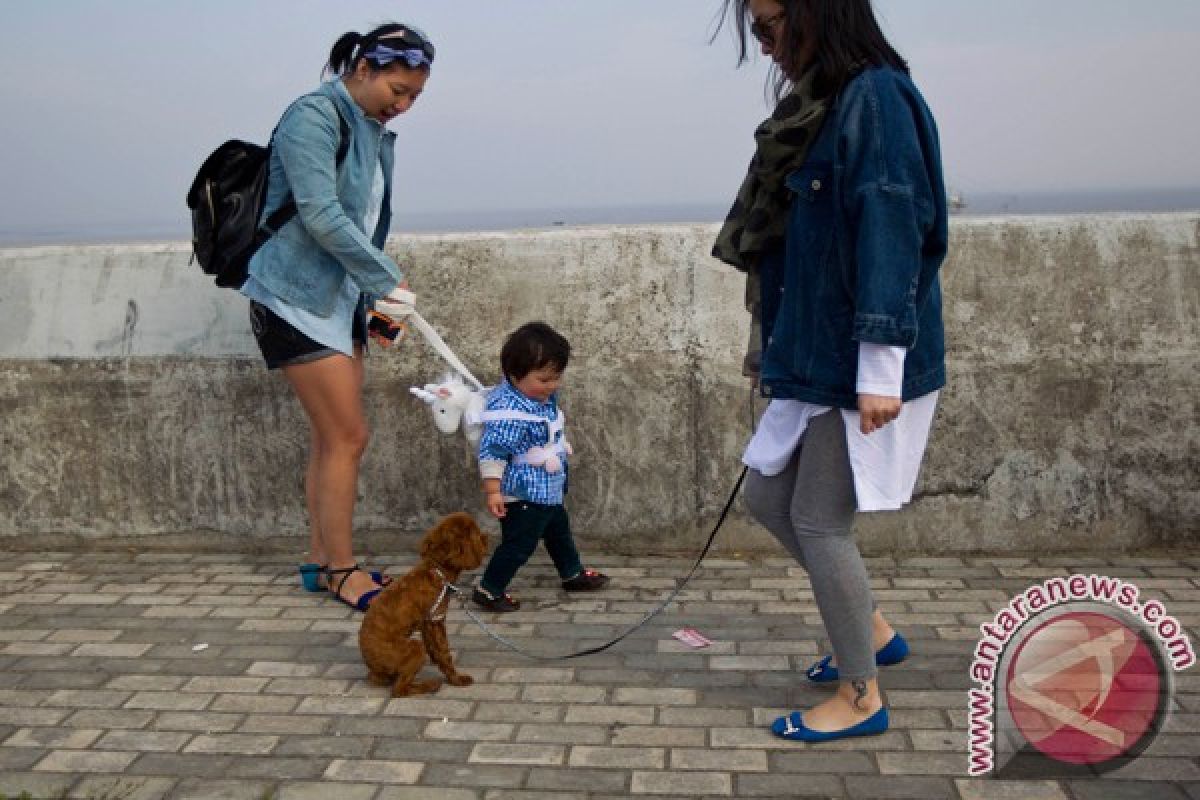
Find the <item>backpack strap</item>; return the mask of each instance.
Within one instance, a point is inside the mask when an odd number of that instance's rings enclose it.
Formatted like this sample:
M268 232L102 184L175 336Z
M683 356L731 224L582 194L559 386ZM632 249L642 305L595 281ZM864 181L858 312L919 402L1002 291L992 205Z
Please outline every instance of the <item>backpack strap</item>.
M296 215L298 209L289 189L286 201L277 209L269 215L260 227L270 235L276 232ZM350 141L350 127L337 103L331 101L339 120L340 138L335 163L336 167L340 168L348 152ZM268 146L268 169L269 167L269 152L273 149L274 137L278 127L277 125L271 136Z

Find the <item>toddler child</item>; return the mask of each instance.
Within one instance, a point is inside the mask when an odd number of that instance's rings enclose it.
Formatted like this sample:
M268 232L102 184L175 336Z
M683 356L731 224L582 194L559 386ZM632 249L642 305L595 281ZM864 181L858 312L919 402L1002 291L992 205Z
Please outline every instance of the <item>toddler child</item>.
M482 418L483 430L479 446L479 461L488 511L501 520L502 537L472 595L473 602L484 609L502 612L516 611L521 603L505 592L510 581L536 550L539 541L543 541L566 591L599 590L609 583L609 577L583 567L572 536L568 515L563 503L567 480L567 458L571 451L563 433L564 415L558 407L557 390L570 356L570 343L546 323L530 322L508 335L500 353L504 380L488 394Z

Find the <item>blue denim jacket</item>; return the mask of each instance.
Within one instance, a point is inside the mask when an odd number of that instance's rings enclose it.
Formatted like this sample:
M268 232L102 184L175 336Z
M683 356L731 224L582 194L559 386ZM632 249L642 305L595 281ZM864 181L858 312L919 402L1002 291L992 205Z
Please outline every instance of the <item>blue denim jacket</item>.
M785 242L761 258L763 356L761 379L764 394L851 409L857 406L856 379L859 341L906 347L902 399L908 401L945 385L944 341L938 271L947 251L948 227L938 134L932 115L908 75L886 67L866 69L847 84L835 100L803 166L789 175L785 183L793 194Z
M298 213L270 238L251 259L248 272L280 299L321 316L329 316L346 273L366 293L382 297L396 287L403 277L399 268L382 250L390 225L390 203L395 134L363 112L339 80L333 80L295 102L284 113L275 132L263 219L282 204L291 190ZM378 224L369 236L362 229L362 222L377 164L382 165L386 188ZM339 107L350 128L350 147L340 168L335 167L341 127L334 104Z

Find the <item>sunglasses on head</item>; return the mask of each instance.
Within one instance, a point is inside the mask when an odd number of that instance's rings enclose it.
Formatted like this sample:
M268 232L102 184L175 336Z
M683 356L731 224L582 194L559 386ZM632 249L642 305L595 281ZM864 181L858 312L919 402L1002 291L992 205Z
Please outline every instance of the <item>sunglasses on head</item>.
M430 65L434 62L435 50L433 44L417 33L407 28L401 28L400 30L380 36L373 46L362 54L383 66L397 59L404 60L409 66L414 68L423 64Z
M782 20L786 17L786 11L781 11L765 19L752 19L750 26L750 31L754 37L764 44L769 46L775 43L774 27Z

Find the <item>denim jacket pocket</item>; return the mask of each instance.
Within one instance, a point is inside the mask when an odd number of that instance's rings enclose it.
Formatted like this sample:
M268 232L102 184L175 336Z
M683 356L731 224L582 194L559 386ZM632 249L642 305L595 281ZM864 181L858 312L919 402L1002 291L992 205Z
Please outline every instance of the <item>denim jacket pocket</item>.
M788 222L788 243L799 248L795 254L806 260L824 261L832 244L835 227L835 208L833 188L833 164L819 162L806 165L788 174L785 179L785 186L794 195Z

